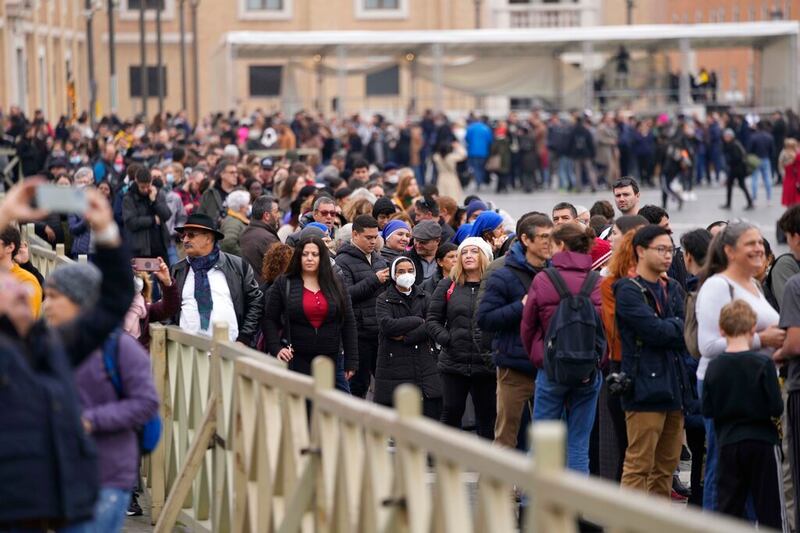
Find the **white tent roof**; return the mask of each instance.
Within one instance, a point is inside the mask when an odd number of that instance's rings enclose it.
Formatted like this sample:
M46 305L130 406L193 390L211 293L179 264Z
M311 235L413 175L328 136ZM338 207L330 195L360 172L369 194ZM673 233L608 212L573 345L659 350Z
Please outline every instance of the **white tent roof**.
M564 52L581 50L582 43L591 42L595 51L612 51L623 45L631 49L654 49L677 48L682 39L688 39L693 49L708 48L746 47L768 44L777 39L796 36L800 33L800 23L793 21L711 24L606 26L563 28L455 30L391 31L301 31L297 32L237 31L224 34L220 46L232 48L233 54L241 56L303 56L332 53L331 48L341 45L346 47L348 56L359 56L389 54L429 47L438 44L444 45L447 54L509 55L509 53L546 54L556 50Z

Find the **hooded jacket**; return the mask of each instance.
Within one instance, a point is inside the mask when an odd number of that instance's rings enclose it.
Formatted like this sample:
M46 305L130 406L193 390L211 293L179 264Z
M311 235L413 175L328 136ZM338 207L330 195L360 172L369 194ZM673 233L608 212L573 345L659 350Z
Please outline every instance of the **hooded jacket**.
M376 303L376 298L383 286L375 273L389 267L388 263L374 250L371 255L371 264L363 252L353 244L347 243L339 251L336 257L336 263L341 269L345 287L351 298L353 309L358 327L359 337L374 337L378 330L377 320L375 315Z
M527 261L520 242L515 242L511 247L509 253L501 260L505 263L489 276L484 285L478 311L478 323L483 331L495 333L492 343L495 365L501 368L508 368L534 376L535 370L522 343L520 329L524 307L521 301L526 295L534 278L542 269L531 266Z
M402 295L393 284L377 298L376 311L380 335L375 380L375 402L385 405L392 405L393 393L397 386L404 383L411 383L419 387L425 398L441 398L441 385L436 364L436 359L425 324L425 319L429 299L420 287L413 286L410 296Z
M241 257L247 261L253 269L256 279L259 284L263 284L264 280L262 276L262 268L264 256L272 245L280 243L280 240L277 234L277 230L269 226L260 220L253 220L244 230L239 239L239 243L241 251Z
M166 223L172 215L166 202L164 190L158 190L155 201L151 201L149 197L141 194L138 188L134 183L123 198L122 211L125 231L132 254L136 257L153 257L154 247L151 238L156 234L160 239L159 248L166 252L170 241ZM153 231L156 226L156 217L160 218L157 233Z
M544 356L544 339L547 333L550 322L561 300L557 290L546 273L541 271L534 279L528 292L528 297L523 313L521 327L521 336L522 342L536 368L543 368ZM555 254L552 259L552 264L561 276L572 294L577 294L580 290L591 269L592 260L590 255L574 252L564 251ZM591 294L591 299L599 318L601 310L600 282L598 281Z

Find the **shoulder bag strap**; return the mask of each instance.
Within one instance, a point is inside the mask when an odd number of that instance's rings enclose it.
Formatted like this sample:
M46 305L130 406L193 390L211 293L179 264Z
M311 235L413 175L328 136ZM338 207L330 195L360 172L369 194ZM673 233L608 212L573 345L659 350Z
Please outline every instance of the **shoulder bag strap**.
M573 296L566 285L562 277L554 267L544 269L545 273L551 281L554 287L557 291L559 295L560 299L568 298Z
M103 344L102 349L103 358L105 369L118 396L122 397L123 394L121 377L119 372L118 359L119 330L114 330Z
M599 275L596 271L589 271L587 276L580 290L579 295L587 298L591 298L591 295L598 281Z

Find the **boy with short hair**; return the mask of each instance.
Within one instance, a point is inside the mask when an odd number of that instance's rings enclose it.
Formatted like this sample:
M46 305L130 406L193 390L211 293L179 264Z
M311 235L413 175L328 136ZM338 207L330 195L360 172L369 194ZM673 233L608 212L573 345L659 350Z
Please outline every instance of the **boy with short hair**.
M708 365L703 388L703 416L713 419L719 445L718 488L718 506L720 512L745 519L745 504L748 494L752 496L759 525L787 531L784 500L781 484L779 437L774 419L782 414L783 405L775 366L769 358L751 350L756 323L756 315L750 306L742 300L735 300L722 308L719 321L720 330L727 342L726 351Z

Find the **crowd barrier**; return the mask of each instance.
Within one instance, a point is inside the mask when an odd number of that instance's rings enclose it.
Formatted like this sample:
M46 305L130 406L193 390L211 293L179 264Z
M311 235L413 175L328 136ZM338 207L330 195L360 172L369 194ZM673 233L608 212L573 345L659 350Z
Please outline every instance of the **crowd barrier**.
M753 530L748 524L670 504L598 478L588 478L564 469L566 432L561 422L539 423L532 426L533 453L529 456L496 446L471 434L449 428L422 416L420 393L411 385L397 388L393 410L335 391L333 362L323 356L314 360L312 376L298 375L273 358L228 341L226 326L217 324L212 339L188 334L173 326L152 326L153 371L161 398L166 431L161 443L150 459L147 478L153 506L153 519L158 533L171 531L177 520L193 531L224 532L410 532L472 532L511 533L519 530L515 492L530 495L530 510L524 514L524 531L542 533L577 533L576 518L582 517L615 533L742 533Z
M227 325L215 323L213 338L190 334L177 327L152 324L151 357L164 431L159 445L143 463L142 470L156 533L172 532L178 522L192 532L347 533L512 533L520 531L514 494L527 494L530 501L524 516L523 530L530 533L577 533L579 517L602 526L607 533L742 533L755 531L748 523L676 506L599 478L582 476L565 468L565 426L559 422L539 422L531 427L532 454L528 455L496 446L469 433L459 431L422 417L420 392L410 384L398 387L393 410L334 390L334 364L324 356L314 360L312 377L295 373L275 359L228 340ZM52 265L70 261L49 250L31 246L33 264Z

